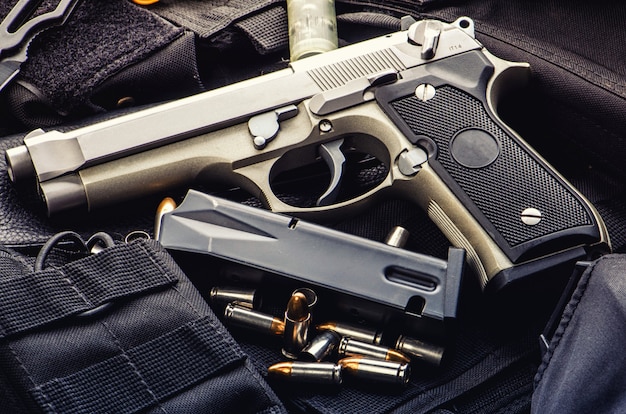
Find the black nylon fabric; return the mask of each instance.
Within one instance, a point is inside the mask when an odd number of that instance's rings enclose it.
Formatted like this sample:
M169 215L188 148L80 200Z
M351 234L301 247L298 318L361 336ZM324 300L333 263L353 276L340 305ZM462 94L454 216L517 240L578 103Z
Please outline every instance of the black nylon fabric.
M522 361L517 363L513 363L499 374L474 389L469 393L463 395L442 407L432 411L433 414L456 413L491 413L524 412L530 403L532 387L528 380L536 373L535 364L528 364L528 361Z
M267 54L283 50L288 47L289 41L287 32L285 28L287 24L287 13L282 7L275 7L265 11L262 13L253 15L237 22L234 26L241 30L247 35L259 54Z
M464 2L452 7L435 10L428 13L451 21L460 15L470 15L475 21L478 39L496 56L506 59L530 63L533 77L526 100L522 101L522 108L537 108L529 113L538 117L531 122L519 120L518 132L540 151L570 152L577 148L587 154L587 161L624 178L624 163L620 161L625 157L624 134L626 127L626 114L623 109L626 103L626 68L623 63L626 59L626 5L616 1L589 2L579 1L522 2L518 1L507 2L506 8L496 1Z
M281 0L232 0L226 1L220 0L199 2L194 0L171 1L167 0L158 2L151 10L169 20L186 27L198 34L202 38L207 38L224 29L236 21L276 4L281 3ZM269 28L269 30L274 30L277 28Z
M197 69L195 36L189 32L185 32L162 49L135 64L130 65L112 75L95 89L90 99L95 105L106 110L114 110L122 107L143 106L154 102L178 98L196 93L204 90L204 86Z
M148 290L173 284L176 280L170 277L160 268L151 268L152 259L142 254L144 249L138 248L128 252L129 257L135 257L134 261L113 261L107 256L112 253L108 251L101 255L96 255L83 259L91 264L76 266L72 263L64 267L43 270L20 277L14 276L10 283L3 284L0 291L0 338L16 334L39 327L65 317L94 309L105 303ZM113 280L100 280L92 276L94 267L100 268L103 273L117 275ZM140 280L135 276L139 273L144 274Z
M141 240L111 247L97 254L66 264L58 269L69 276L80 274L86 277L85 283L94 289L106 282L113 283L121 268L126 266L136 282L158 274L168 280L176 280L175 285L155 286L126 298L112 298L112 305L92 314L61 318L21 333L15 332L0 340L0 388L9 403L8 412L97 413L163 412L178 407L186 407L187 412L209 412L280 413L285 411L278 399L252 367L248 359L166 251L155 242ZM12 279L31 275L30 267L14 253L7 252L1 270L8 272L2 275L3 282L10 288ZM225 396L213 393L213 387L227 390L234 395ZM248 396L245 400L237 399L235 395ZM41 311L33 310L33 315L42 315Z
M183 30L127 0L115 0L103 2L81 1L64 26L49 29L35 37L28 50L28 60L22 66L20 73L3 92L6 109L15 119L11 123L7 115L3 115L0 125L10 130L17 128L35 128L69 122L102 111L102 102L92 102L92 95L100 93L104 90L117 94L117 99L128 97L130 92L137 95L137 89L148 89L135 97L139 105L143 99L151 101L183 96L202 90L195 64L195 50L173 50L161 57L162 62L173 60L174 52L182 53L181 59L188 59L184 64L169 68L163 63L155 68L153 55L161 51L183 35ZM131 75L135 83L132 88L118 89L112 92L106 81L129 66L135 66ZM3 0L0 4L0 16L4 16L16 2L12 0ZM47 11L58 2L44 1L40 12ZM147 68L138 71L145 63ZM163 72L154 75L155 69ZM166 81L155 84L160 79ZM111 105L103 105L109 110Z
M557 413L561 414L584 412L619 413L626 411L626 378L623 374L626 363L626 357L621 350L626 342L626 332L623 328L626 321L626 279L624 275L626 268L626 257L622 255L607 255L591 264L583 274L579 283L564 311L559 325L550 341L550 345L535 376L535 391L532 398L532 413Z
M125 350L123 354L115 356L62 378L56 378L38 386L36 396L40 405L50 407L50 412L74 413L91 412L137 412L149 407L176 394L179 389L190 386L205 379L218 371L239 363L243 355L235 349L231 348L231 343L215 333L214 322L206 317L191 322L150 341Z

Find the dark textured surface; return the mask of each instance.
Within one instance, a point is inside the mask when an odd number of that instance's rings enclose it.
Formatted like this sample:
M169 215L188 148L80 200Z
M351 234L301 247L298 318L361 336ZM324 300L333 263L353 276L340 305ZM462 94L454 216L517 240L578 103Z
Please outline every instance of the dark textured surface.
M4 135L23 130L74 122L78 119L114 108L118 101L140 105L158 100L169 99L198 92L202 87L197 71L194 41L182 41L184 29L175 25L139 6L124 0L103 2L80 2L63 26L50 28L38 34L28 48L28 59L22 66L22 70L2 92L0 108L4 115L0 118L0 130ZM6 14L14 1L0 2L0 14ZM47 10L57 2L45 1L35 15ZM119 81L133 75L133 83ZM128 68L133 68L132 75L124 75ZM163 67L170 60L172 65ZM174 42L179 45L169 48Z
M96 86L113 74L132 63L140 61L182 34L182 30L127 1L114 0L103 2L82 1L76 8L64 27L50 29L34 39L29 48L29 59L22 69L19 78L30 83L45 95L59 112L68 112L78 105L84 104Z
M116 245L101 252L56 268L32 273L24 267L19 256L12 256L15 265L11 266L3 251L0 276L7 293L12 289L9 281L35 279L55 271L64 275L64 280L49 280L57 289L44 289L49 295L68 287L87 298L103 287L117 285L121 268L127 268L132 285L141 280L148 281L141 290L118 288L129 295L113 298L112 306L90 315L61 315L57 304L42 300L38 306L17 308L4 301L0 311L0 325L3 329L14 316L29 313L31 319L43 322L20 332L9 332L0 345L0 394L3 398L2 412L21 413L43 412L78 413L137 412L141 410L156 410L160 412L201 412L280 413L285 411L275 395L251 365L247 357L170 256L157 242L143 241ZM34 297L40 291L31 284L27 289ZM166 284L151 284L150 280L166 280ZM220 389L229 390L230 394L215 391ZM234 396L250 395L249 399ZM56 317L47 319L54 312Z
M569 413L588 412L611 413L623 412L626 406L626 378L623 374L626 364L626 355L615 350L621 349L626 342L626 330L619 328L624 326L626 303L626 279L624 275L626 268L626 257L622 255L607 255L587 268L565 309L560 323L555 332L550 348L544 356L540 367L535 378L535 391L533 397L533 413ZM597 312L599 303L603 311Z
M241 18L247 17L256 12L261 11L273 5L281 3L279 0L226 0L201 1L193 0L178 0L176 1L166 1L160 2L152 8L154 12L180 25L185 26L196 33L202 38L206 38L226 28Z

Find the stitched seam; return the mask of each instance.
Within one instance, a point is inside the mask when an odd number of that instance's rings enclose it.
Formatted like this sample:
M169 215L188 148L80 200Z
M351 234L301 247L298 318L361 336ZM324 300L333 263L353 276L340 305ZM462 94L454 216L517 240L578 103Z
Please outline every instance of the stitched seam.
M143 377L137 367L130 358L122 346L118 338L113 332L105 321L101 321L102 324L113 339L113 343L117 346L121 353L122 358L129 364L133 371L137 376L140 380L141 384L145 385L145 388L148 393L153 399L160 411L164 413L168 413L164 408Z
M188 297L184 295L176 285L175 285L170 288L173 290L182 298L185 303L193 312L196 316L200 318L204 316L200 311L200 310L195 307L191 302Z
M102 321L101 323L112 338L113 342L120 351L122 357L131 367L133 371L137 376L145 387L146 391L151 395L154 401L162 413L167 413L156 396L147 383L136 366L129 357L121 345L120 341L106 322ZM45 404L52 412L57 412L52 402L47 394L43 392L41 387L36 384L32 376L15 351L8 342L7 345L14 359L15 359L33 387L33 390L37 392L45 402ZM86 305L93 307L93 303L79 290L69 276L59 268L53 269L61 276L61 280L65 281L76 293ZM169 273L160 260L156 257L142 245L138 246L147 253L150 259L168 278L168 280L177 280L171 278Z
M214 334L219 335L221 339L232 347L236 347L239 351L236 353L240 356L247 356L239 347L238 343L226 332L222 326L218 325L212 317L206 319L208 323L214 330ZM200 310L193 306L193 305L187 296L184 295L177 286L172 286L171 289L175 291L184 301L195 314L200 318L204 317L209 315L204 315Z
M546 370L549 365L554 354L558 348L563 337L567 331L571 321L575 315L579 305L587 289L591 275L597 266L601 261L606 260L606 255L596 261L585 273L584 278L581 280L570 301L563 312L563 318L552 339L551 344L547 351L543 361L537 372L536 384L540 382Z
M60 268L56 268L54 269L60 276L61 274L61 280L65 281L76 293L79 298L88 306L93 309L94 305L81 291L67 274Z
M19 357L16 352L7 340L7 345L12 355L17 362L19 366L23 371L26 376L33 387L33 391L36 391L45 401L45 405L53 412L58 412L51 401L49 399L46 394L41 392L41 388L35 382L32 375L24 364Z
M620 136L615 132L609 130L599 123L587 116L583 113L579 111L574 110L578 117L588 122L588 124L592 126L596 129L605 133L609 136L611 136L620 141L624 141L624 138ZM569 109L573 109L566 105L565 105Z
M565 102L553 98L549 101L558 107L557 117L561 113L568 111L572 112L581 120L585 121L585 127L594 128L598 133L603 134L608 138L614 139L619 143L624 143L625 139L621 136L611 130L610 130L570 105ZM594 147L585 146L584 149L599 159L605 159L604 157L605 153ZM578 146L582 148L582 146L579 142Z
M32 265L26 260L23 256L16 252L12 252L10 249L4 248L0 248L0 254L8 259L10 259L18 262L23 265L24 265L24 268L31 272L33 271Z
M210 326L214 329L214 333L218 334L223 341L240 350L236 353L242 356L246 356L231 336L212 318L208 318L207 320ZM200 318L207 316L201 310L194 306L189 297L184 294L177 285L172 285L170 288L183 299L184 303L188 306L195 315ZM163 263L163 259L152 250L146 249L145 245L140 244L140 246L148 255L153 262L169 277L169 267Z
M170 271L169 266L162 262L164 260L153 251L146 248L145 245L138 245L148 256L153 262L168 278L168 280L176 281L177 279L174 277L170 277ZM194 314L199 317L203 317L204 315L200 310L196 308L188 297L184 295L176 285L172 285L171 288L173 290L182 298L187 306L192 310Z
M209 37L233 25L239 20L247 18L264 9L275 5L279 5L280 2L274 0L261 3L241 13L223 13L215 12L217 10L221 11L225 10L240 10L232 6L229 3L215 7L214 12L214 14L197 17L195 13L186 13L182 11L165 9L164 14L169 14L178 18L183 21L186 20L191 24L197 26L197 30L203 32L198 34L203 38ZM208 19L211 24L206 24Z
M146 248L145 244L137 244L138 247L144 251L149 259L158 267L167 278L167 280L174 282L178 279L172 275L168 266L163 262L162 258L158 256L155 252L150 249Z
M194 18L193 14L188 14L181 11L173 10L166 11L172 15L184 20L186 19L187 20L191 23L196 24L194 25L200 26L204 23L207 23L203 20L205 19L198 18Z
M277 407L277 404L273 402L273 397L269 394L267 388L266 390L267 385L260 381L258 375L260 374L255 370L251 369L250 365L245 363L244 362L244 367L251 375L255 380L255 381L260 387L263 391L265 396L267 397L268 401L272 402L272 410Z

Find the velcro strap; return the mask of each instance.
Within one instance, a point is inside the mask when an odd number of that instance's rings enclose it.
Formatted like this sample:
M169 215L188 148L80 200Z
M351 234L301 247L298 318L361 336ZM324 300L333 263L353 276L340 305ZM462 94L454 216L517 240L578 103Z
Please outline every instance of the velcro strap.
M153 340L125 351L120 354L65 377L52 380L39 386L32 390L38 402L47 412L70 413L130 413L143 410L186 388L210 377L222 369L243 360L246 356L234 343L232 339L225 337L219 327L215 326L210 317L205 317L186 324Z
M0 285L0 339L32 329L60 319L94 309L113 300L172 285L178 280L168 269L167 263L146 248L146 241L138 241L133 243L116 246L106 249L102 252L57 268L47 269L10 279Z
M140 7L128 1L85 1L78 4L66 23L60 28L43 32L34 39L28 50L28 59L21 69L20 78L25 80L51 101L49 105L61 113L72 111L78 106L87 104L92 91L104 81L124 68L141 61L182 35L183 30Z

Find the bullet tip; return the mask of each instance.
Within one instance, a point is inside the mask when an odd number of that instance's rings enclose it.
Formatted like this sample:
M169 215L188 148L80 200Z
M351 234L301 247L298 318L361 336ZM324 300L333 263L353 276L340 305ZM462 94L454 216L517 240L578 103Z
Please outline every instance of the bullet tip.
M291 376L293 363L289 362L281 362L270 366L268 369L268 375L275 377L280 377Z
M308 318L309 314L308 308L308 304L306 298L304 294L298 292L292 295L288 303L286 313L286 317L291 320L296 321L302 321Z
M408 356L401 352L396 350L390 349L387 354L387 359L392 361L396 361L404 363L409 363L412 361L411 360Z
M157 208L155 219L154 228L154 235L155 239L158 239L160 234L161 222L163 215L170 212L174 210L177 206L176 202L171 197L167 197L162 200Z
M336 328L337 324L334 322L324 322L326 323L322 323L315 326L315 329L318 331L324 331L329 330L334 332Z

